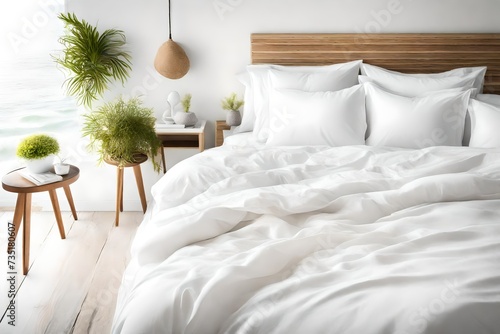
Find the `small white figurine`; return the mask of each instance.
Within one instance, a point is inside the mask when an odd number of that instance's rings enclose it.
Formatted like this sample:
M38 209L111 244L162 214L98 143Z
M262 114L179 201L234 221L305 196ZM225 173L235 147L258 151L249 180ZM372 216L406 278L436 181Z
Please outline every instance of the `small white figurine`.
M166 109L163 113L162 116L162 120L167 124L173 124L174 122L172 115L172 110L171 105L167 100L166 105Z
M174 117L176 112L184 110L183 109L179 93L177 91L173 91L167 96L166 109L162 115L162 120L167 124L173 124L174 122Z
M181 98L178 92L176 91L172 91L168 96L167 100L170 105L171 109L171 117L173 118L177 112L182 111L183 111L182 103L181 102Z

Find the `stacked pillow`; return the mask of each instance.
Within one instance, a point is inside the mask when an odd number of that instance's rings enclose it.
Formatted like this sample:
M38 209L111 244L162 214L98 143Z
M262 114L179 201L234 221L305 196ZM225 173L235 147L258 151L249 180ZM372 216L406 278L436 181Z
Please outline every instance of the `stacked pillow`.
M469 146L471 147L488 148L496 148L500 147L500 95L486 94L479 94L476 99L478 100L472 99L469 106L469 112L471 120L471 134Z
M333 146L360 145L365 143L366 122L365 105L365 94L362 85L357 85L352 87L335 91L322 91L310 92L299 90L285 90L279 89L272 92L270 102L270 109L272 116L266 145L324 145Z
M238 76L239 80L245 85L245 103L242 122L240 126L235 129L235 133L249 131L253 131L254 138L261 142L266 142L271 131L271 127L279 121L271 113L269 109L270 95L273 89L293 89L309 91L328 91L351 87L358 83L358 77L361 60L344 63L325 66L291 66L269 65L249 65L245 73Z
M369 82L373 82L394 93L406 96L416 96L430 92L446 89L467 87L465 88L475 88L481 94L484 82L484 78L487 68L485 67L470 67L460 68L441 73L423 74L409 74L392 71L376 66L363 63L361 66L361 75L358 80L362 83Z
M252 131L255 139L268 145L328 145L333 146L366 144L370 145L415 148L441 145L460 146L471 138L471 146L484 147L500 146L499 138L482 135L491 132L491 125L495 124L498 129L500 110L500 96L477 94L482 91L486 67L466 67L435 74L404 74L364 63L360 60L327 66L301 66L249 65L246 74L238 77L245 86L245 105L243 121L237 132ZM472 136L470 132L471 125L468 121L468 108L472 122ZM489 103L493 98L499 106ZM478 100L471 99L477 95Z
M387 91L372 83L365 83L366 97L366 108L368 125L366 144L373 146L387 146L407 148L422 148L432 146L462 146L465 119L471 90L451 89L435 91L413 97L402 96Z

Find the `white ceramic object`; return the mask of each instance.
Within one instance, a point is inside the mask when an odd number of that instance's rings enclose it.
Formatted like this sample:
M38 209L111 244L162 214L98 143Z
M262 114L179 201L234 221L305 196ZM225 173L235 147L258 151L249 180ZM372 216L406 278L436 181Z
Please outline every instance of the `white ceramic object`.
M176 124L183 124L186 126L194 126L198 121L197 116L192 112L177 112L174 116L174 120Z
M163 114L162 115L162 119L164 123L169 124L173 124L174 122L173 118L172 117L172 108L170 103L166 101L167 107Z
M170 117L174 118L175 114L180 111L182 112L184 111L182 106L181 99L181 98L178 92L174 91L172 91L168 96L167 101L170 105L170 110L171 110L170 114L171 116Z
M174 106L181 102L181 98L179 93L176 91L171 91L167 98L168 103L172 106Z
M226 114L226 124L229 126L236 126L240 125L242 120L241 113L238 111L227 111Z
M26 160L26 166L28 170L32 173L38 174L43 173L50 171L53 165L54 159L54 155L50 155L46 157L41 159Z
M68 174L70 169L70 165L69 164L61 163L56 163L58 164L54 164L54 169L56 174L59 175L64 175Z

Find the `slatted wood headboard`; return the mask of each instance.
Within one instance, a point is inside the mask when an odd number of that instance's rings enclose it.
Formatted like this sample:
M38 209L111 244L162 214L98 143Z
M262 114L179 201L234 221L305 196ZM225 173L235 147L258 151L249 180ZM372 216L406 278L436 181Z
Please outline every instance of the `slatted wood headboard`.
M460 34L455 34L252 34L251 38L252 50L252 64L258 64L265 63L287 65L321 65L337 63L360 59L367 63L393 70L406 73L432 73L446 71L457 67L476 66L487 66L488 70L486 74L484 92L500 94L500 33L484 34Z

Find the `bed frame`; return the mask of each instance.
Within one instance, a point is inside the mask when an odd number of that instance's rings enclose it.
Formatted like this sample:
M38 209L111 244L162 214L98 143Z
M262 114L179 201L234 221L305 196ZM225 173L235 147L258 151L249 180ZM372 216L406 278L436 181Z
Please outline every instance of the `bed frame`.
M360 59L367 63L393 70L406 73L432 73L446 71L457 67L476 66L488 66L485 80L484 93L500 94L500 33L490 33L462 34L453 34L251 34L251 55L253 64L268 63L286 65L323 65L343 62Z

